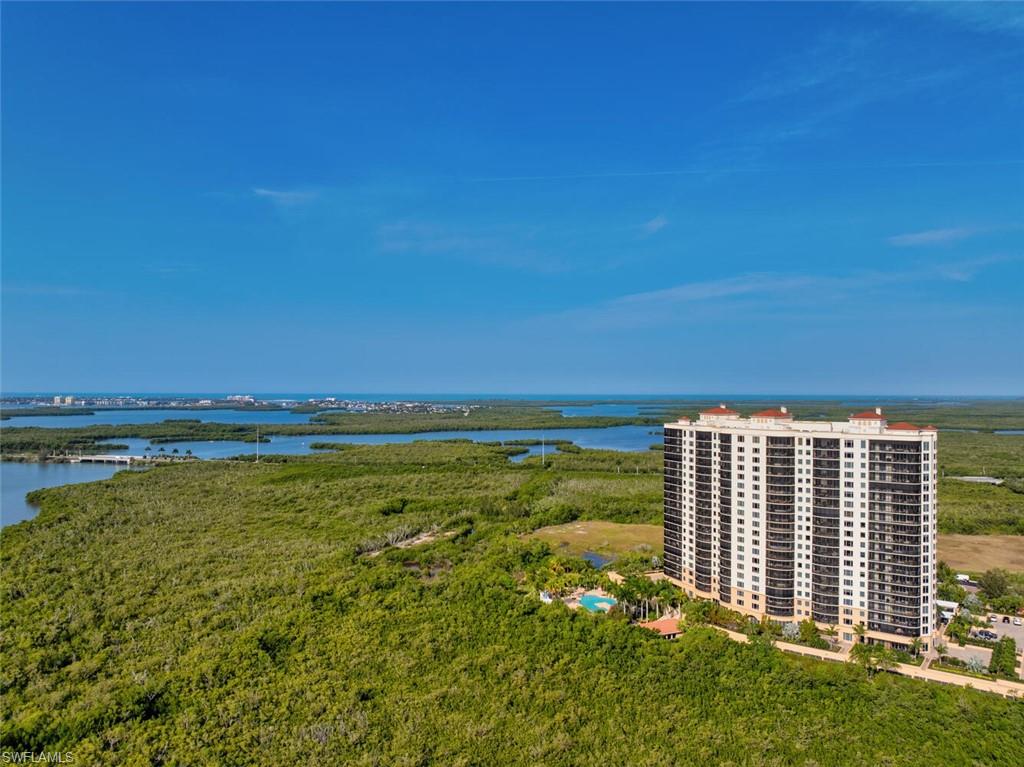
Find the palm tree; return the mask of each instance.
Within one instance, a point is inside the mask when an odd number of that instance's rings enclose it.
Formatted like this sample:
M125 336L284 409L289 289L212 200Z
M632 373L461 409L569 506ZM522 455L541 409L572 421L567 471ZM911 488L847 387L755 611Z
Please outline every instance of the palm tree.
M863 643L865 640L866 632L866 628L862 622L853 627L853 633L857 638L857 643Z
M639 595L643 600L643 612L644 620L648 620L652 599L656 598L657 588L655 584L647 578L642 578L638 586Z
M869 645L857 643L850 650L849 656L851 661L865 668L870 673L872 666L872 653Z
M835 645L838 634L838 627L835 625L830 625L822 632L829 638L829 642L831 645Z
M890 670L895 667L896 662L892 651L880 644L857 643L851 648L850 655L851 660L864 668L870 676L879 670Z
M911 654L915 657L919 656L922 645L922 641L920 637L914 637L909 646Z
M615 590L614 594L622 605L624 610L628 615L632 616L634 606L637 602L638 596L637 592L632 583L626 581L618 586Z
M679 594L678 590L667 581L662 580L655 583L656 591L656 602L658 606L658 614L660 619L663 607L668 608L675 606Z
M876 645L877 649L875 653L875 664L878 669L886 671L896 668L897 664L896 658L894 652L890 649L881 645Z

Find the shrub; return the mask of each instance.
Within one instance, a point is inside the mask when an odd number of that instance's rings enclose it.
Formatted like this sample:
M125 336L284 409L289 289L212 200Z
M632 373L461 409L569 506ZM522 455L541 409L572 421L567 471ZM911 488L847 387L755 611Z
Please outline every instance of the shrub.
M1010 637L1003 637L994 647L988 671L998 676L1016 679L1016 641Z
M1005 569L997 568L993 568L983 573L978 579L979 588L987 596L989 600L995 600L1007 594L1010 586L1010 581L1009 574Z
M994 611L1005 614L1015 614L1024 609L1024 596L1016 594L1009 594L990 601L991 606Z
M384 516L403 513L409 503L407 499L403 498L394 498L386 501L379 505L377 509L378 513Z

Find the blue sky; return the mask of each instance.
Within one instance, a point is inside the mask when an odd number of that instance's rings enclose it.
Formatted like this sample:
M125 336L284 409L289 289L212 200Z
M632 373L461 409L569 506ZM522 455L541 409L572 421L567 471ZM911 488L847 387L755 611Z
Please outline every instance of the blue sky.
M3 390L289 391L1020 394L1024 388L1024 10L1014 4L704 5L4 4L2 8L3 206Z

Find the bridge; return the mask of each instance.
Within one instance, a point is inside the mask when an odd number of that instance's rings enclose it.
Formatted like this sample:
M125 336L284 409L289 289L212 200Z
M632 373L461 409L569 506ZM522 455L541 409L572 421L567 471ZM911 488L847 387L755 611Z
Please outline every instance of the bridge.
M144 456L124 455L82 455L69 458L71 463L97 463L130 465L135 462L146 460Z

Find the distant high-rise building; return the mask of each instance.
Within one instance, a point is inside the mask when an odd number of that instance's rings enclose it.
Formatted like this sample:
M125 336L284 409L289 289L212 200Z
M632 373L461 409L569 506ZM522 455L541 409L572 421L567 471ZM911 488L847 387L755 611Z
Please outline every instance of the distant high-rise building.
M843 640L854 640L854 626L863 625L867 639L905 647L917 636L927 646L935 627L937 447L937 429L904 423L888 423L879 409L853 415L845 422L797 421L784 407L755 413L748 418L723 405L702 412L695 423L686 418L664 426L664 534L666 574L691 595L713 599L746 615L788 622L812 619L821 626L837 626Z

